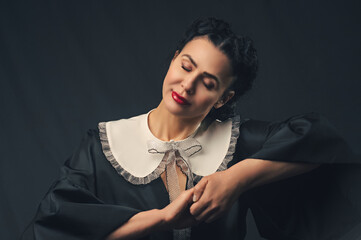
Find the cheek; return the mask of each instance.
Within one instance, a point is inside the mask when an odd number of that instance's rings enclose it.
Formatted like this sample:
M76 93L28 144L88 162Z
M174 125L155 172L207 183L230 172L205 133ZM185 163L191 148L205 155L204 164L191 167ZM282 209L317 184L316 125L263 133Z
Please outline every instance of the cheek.
M216 94L211 94L207 93L209 94L204 94L199 97L199 100L205 108L210 108L216 103L218 99Z
M171 76L172 74L168 71L163 81L163 94L165 90L166 92L167 90L168 88L169 90L169 86L171 83L172 76Z
M180 74L171 67L168 71L166 75L164 80L164 84L171 84L179 82L180 76Z

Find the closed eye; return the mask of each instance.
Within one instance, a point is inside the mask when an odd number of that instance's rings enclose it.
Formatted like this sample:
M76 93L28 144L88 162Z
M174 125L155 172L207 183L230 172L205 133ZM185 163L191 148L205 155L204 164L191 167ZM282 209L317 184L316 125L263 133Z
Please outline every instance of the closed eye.
M203 78L203 83L205 87L209 90L210 90L214 89L216 85L214 81L210 79L206 78Z
M204 84L204 85L206 88L210 90L214 88L214 84L212 83L209 84L205 83Z
M185 67L183 64L182 67L185 71L190 72L191 70L192 69Z

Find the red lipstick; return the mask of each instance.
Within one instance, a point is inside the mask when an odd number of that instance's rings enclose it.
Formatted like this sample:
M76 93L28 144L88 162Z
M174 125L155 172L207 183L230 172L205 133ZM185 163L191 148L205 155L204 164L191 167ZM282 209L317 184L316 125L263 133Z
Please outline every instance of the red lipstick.
M173 91L172 92L172 98L178 103L182 105L190 105L190 104L184 97L180 96L177 92Z

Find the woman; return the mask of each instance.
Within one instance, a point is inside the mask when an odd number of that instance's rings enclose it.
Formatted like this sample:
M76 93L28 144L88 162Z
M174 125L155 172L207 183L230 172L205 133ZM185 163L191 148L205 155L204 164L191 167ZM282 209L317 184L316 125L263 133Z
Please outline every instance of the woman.
M356 208L346 196L325 182L325 176L338 177L333 168L324 163L348 163L356 162L346 145L324 118L314 113L295 116L284 121L271 123L240 118L233 113L235 103L251 86L257 70L257 55L250 39L235 35L224 21L212 18L198 19L190 26L173 57L163 83L163 99L157 108L145 114L128 119L99 123L99 129L89 130L78 149L64 166L61 178L52 186L40 205L37 215L25 234L23 239L139 239L243 239L246 233L245 218L247 209L251 208L262 236L271 239L333 239L344 235L361 221ZM328 209L343 211L344 223L338 226L333 219L342 215L330 214ZM326 196L339 196L335 201L324 201L318 187L324 188Z

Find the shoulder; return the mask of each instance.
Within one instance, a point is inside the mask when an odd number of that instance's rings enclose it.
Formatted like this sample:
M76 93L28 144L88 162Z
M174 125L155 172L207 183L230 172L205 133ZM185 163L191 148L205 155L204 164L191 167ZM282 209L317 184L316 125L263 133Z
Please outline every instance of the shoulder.
M97 125L97 127L87 129L83 134L80 140L76 146L72 154L65 163L65 166L73 168L80 169L87 167L94 164L95 159L103 159L105 152L105 148L109 147L109 139L115 136L117 137L120 131L123 137L119 139L127 139L124 137L132 134L129 134L132 129L135 129L136 120L139 116L131 118L127 119L122 119L100 122Z
M132 141L134 136L144 131L144 123L146 123L146 113L141 115L135 116L130 118L114 120L112 121L102 122L98 123L98 129L100 137L102 143L107 143L111 144L116 141L118 145L120 141Z
M100 141L99 140L99 132L97 128L92 128L85 131L80 140L74 149L70 157L65 161L64 165L65 169L67 169L90 170L90 169L93 164L92 162L93 160L92 156L96 155L94 153L100 150L99 145Z
M107 159L110 157L109 144L108 140L109 134L114 132L113 127L116 131L119 128L114 128L114 126L122 126L123 129L129 131L130 121L126 121L125 119L121 119L113 121L103 122L98 123L98 128L93 128L87 129L74 149L70 157L66 160L62 169L62 174L69 177L75 178L80 174L73 174L78 171L84 177L91 179L97 168L102 168L108 165ZM123 132L123 137L120 139L127 139L128 134ZM111 130L109 133L109 126ZM116 141L115 144L119 144Z

